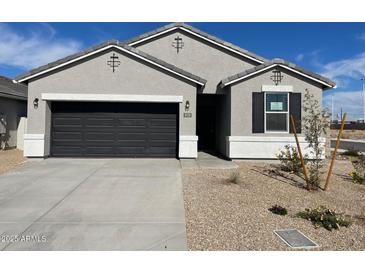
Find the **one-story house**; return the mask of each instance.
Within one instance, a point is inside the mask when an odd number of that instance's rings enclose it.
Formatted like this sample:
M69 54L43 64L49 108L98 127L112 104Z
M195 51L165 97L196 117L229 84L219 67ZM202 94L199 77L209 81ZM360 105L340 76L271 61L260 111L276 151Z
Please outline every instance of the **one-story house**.
M13 80L3 76L0 76L0 148L12 148L17 147L18 139L18 128L21 117L25 117L27 113L27 86L23 84L15 83L14 84Z
M308 91L321 101L323 91L336 86L333 81L280 59L269 60L183 23L173 23L124 42L112 40L30 71L17 77L17 81L28 85L28 124L25 136L25 156L32 157L65 156L78 157L161 157L196 158L198 150L208 150L222 155L230 159L243 158L274 158L279 149L286 144L295 144L289 120L291 113L299 123L303 115L303 93ZM305 146L304 136L299 136L300 141Z

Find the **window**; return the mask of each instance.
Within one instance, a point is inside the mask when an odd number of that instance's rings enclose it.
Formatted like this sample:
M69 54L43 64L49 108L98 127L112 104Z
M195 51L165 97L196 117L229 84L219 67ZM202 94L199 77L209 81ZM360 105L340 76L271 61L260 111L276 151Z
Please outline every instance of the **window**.
M288 112L289 106L288 93L284 93L280 92L281 93L265 93L265 132L289 132L289 110Z

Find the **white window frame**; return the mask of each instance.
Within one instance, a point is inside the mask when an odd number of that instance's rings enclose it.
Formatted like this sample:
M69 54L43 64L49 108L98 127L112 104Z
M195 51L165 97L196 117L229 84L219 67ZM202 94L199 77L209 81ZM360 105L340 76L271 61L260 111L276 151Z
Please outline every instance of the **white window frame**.
M290 104L289 97L290 99L289 92L264 92L264 132L267 133L274 133L276 134L289 133L289 127L290 129L289 120L289 108ZM266 121L266 117L267 113L274 113L287 114L287 130L285 131L273 131L267 130L266 125L267 127ZM267 94L286 94L287 96L287 111L267 111L266 109L267 105L266 102L266 98Z

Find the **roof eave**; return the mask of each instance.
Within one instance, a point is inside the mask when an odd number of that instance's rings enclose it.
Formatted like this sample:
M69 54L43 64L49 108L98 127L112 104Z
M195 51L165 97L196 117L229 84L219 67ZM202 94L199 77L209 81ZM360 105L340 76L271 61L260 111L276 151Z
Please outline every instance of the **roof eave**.
M147 33L136 37L129 40L125 41L125 44L132 46L139 44L172 31L178 29L180 29L184 31L199 37L210 42L226 49L253 61L258 62L256 63L262 64L268 61L264 57L258 56L243 49L238 50L239 47L229 43L231 46L228 46L226 42L209 34L199 30L191 26L184 23L173 23L162 27L156 30L151 31ZM235 49L232 46L238 48ZM216 42L219 40L221 42Z
M4 93L5 92L0 92L0 97L2 97L12 99L24 101L27 101L27 97L25 96L20 96L12 94Z
M227 86L232 85L243 80L261 72L268 70L273 67L280 66L295 72L311 80L321 84L323 88L323 90L331 89L336 87L336 83L330 80L318 79L304 72L297 69L291 67L283 63L269 63L268 65L261 68L253 71L249 73L243 75L239 77L234 77L240 74L237 74L226 78L221 81L219 87L223 88Z

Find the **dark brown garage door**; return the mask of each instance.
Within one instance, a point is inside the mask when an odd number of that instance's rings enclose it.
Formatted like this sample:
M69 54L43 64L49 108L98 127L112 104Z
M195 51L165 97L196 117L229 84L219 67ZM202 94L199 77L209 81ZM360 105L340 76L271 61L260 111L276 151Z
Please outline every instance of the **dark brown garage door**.
M83 102L52 102L52 109L51 148L51 156L94 157L176 157L177 153L178 105L167 103L105 103Z

